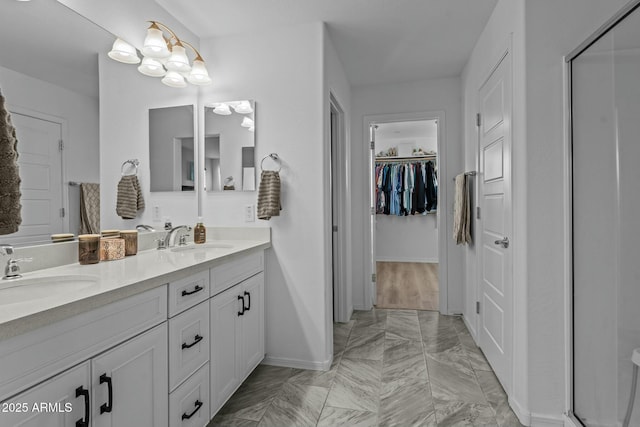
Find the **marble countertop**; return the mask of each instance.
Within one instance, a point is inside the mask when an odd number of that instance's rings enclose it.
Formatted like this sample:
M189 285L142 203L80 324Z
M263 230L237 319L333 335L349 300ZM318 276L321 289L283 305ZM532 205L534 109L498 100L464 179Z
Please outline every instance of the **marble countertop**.
M263 250L271 246L270 238L257 235L255 240L216 239L215 243L230 247L206 247L180 252L151 249L139 252L122 260L106 261L90 265L71 264L25 273L22 278L14 281L0 281L0 340L6 339L105 305L168 283L197 272L205 270L252 251ZM91 284L44 297L2 302L3 291L23 285L27 295L29 285L23 281L42 278L46 284L46 278L65 277L71 276L89 280Z

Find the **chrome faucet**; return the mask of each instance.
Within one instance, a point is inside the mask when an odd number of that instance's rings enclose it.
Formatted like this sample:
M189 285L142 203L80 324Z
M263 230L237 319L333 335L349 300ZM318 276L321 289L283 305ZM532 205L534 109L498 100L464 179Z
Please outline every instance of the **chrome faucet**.
M136 230L140 231L144 230L145 231L151 232L155 232L155 229L152 227L148 225L142 224L140 224L136 226Z
M187 225L181 225L172 228L168 231L165 237L164 242L164 248L168 248L174 246L175 244L175 237L178 233L178 232L182 230L189 231L193 228ZM160 245L158 248L160 249Z
M22 277L20 273L20 267L18 262L28 262L32 261L32 258L19 258L17 259L9 258L5 267L5 272L2 278L3 280L7 280L16 279ZM14 250L12 246L7 244L0 244L0 254L9 256L14 254Z

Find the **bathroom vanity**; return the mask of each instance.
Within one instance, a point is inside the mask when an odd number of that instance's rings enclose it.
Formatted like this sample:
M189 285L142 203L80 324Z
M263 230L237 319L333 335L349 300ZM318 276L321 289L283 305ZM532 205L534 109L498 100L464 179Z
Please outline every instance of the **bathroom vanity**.
M161 250L148 250L122 260L86 266L75 264L27 273L15 288L0 287L0 425L5 426L204 426L264 357L264 250L270 246L269 230L265 229L248 239L229 239ZM60 292L53 295L40 292L48 283Z

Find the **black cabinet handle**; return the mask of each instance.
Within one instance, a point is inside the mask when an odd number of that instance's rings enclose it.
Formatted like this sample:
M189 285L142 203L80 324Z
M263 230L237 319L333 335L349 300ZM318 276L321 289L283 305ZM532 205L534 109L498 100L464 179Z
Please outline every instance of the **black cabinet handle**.
M247 295L248 303L248 307L246 307L246 309L248 312L251 308L251 296L249 292L245 291L244 294L246 297Z
M242 311L238 311L238 316L240 316L244 315L245 312L244 297L240 295L238 295L237 299L242 301Z
M100 384L107 383L108 391L108 403L101 404L100 410L101 415L106 412L110 413L112 410L113 399L113 395L112 378L108 377L106 373L105 373L100 376L99 381Z
M90 419L90 403L89 390L84 388L85 387L81 386L76 389L76 393L75 397L77 398L83 395L84 399L84 406L85 410L84 421L82 418L76 421L76 427L88 427Z
M196 333L194 341L190 344L183 343L182 346L182 350L187 349L192 347L201 341L202 341L203 337L197 334Z
M183 412L181 420L189 419L199 411L203 404L201 401L197 400L196 400L195 404L195 408L194 411L187 415L188 414L184 413Z
M186 296L194 294L203 290L204 288L198 285L196 285L193 291L187 292L189 291L183 290L181 294L183 297Z

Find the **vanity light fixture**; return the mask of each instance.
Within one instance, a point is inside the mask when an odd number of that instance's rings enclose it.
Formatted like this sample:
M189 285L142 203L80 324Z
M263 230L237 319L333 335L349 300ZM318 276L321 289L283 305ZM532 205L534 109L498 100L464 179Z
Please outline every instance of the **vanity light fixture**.
M244 100L238 103L238 104L234 106L234 110L238 113L243 114L249 114L253 112L253 110L249 102L250 101Z
M241 124L242 127L250 128L254 126L254 122L251 118L247 117L244 117Z
M196 85L209 85L211 81L203 59L198 50L189 43L178 38L176 34L167 26L157 21L149 21L151 24L147 31L143 46L141 51L143 55L142 63L138 68L139 73L152 77L162 77L161 82L168 86L180 88L188 86L186 82ZM134 47L118 38L114 44L112 50L108 53L109 57L120 62L131 64L139 64L140 60ZM192 50L195 56L194 63L190 63L185 46Z

